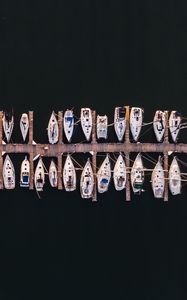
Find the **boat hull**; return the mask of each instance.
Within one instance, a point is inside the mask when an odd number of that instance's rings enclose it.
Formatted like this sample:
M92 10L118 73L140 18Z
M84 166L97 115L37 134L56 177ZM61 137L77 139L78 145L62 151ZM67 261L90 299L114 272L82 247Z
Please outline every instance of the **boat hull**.
M143 164L141 156L141 154L139 153L136 158L133 164L131 171L131 183L134 194L139 194L141 193L143 189L144 177L144 171Z
M87 141L89 141L91 137L92 127L92 113L90 108L81 108L81 126L84 134Z
M142 126L143 118L143 109L141 108L136 107L132 107L131 109L130 116L130 128L133 139L133 140L137 142L140 135L141 130Z
M115 108L114 119L114 127L118 140L121 142L123 139L126 127L126 123L125 108L123 107L117 107Z
M165 114L163 111L157 110L159 111L156 111L153 121L153 127L156 138L158 142L161 142L163 139L166 125L166 121Z
M80 184L80 193L82 198L91 198L93 193L94 181L94 177L92 168L90 162L90 160L88 159L85 165L81 175Z
M53 160L52 160L50 164L49 171L49 180L51 187L55 187L53 188L57 187L58 183L58 175L57 168Z
M164 178L164 170L162 166L160 156L158 160L158 161L155 167L152 172L151 181L153 193L155 198L163 198L164 196L165 179Z
M172 111L169 118L169 128L172 139L174 143L176 143L178 139L178 137L180 130L181 118L180 113L179 115L177 111Z
M74 125L74 120L73 111L71 110L66 110L66 112L64 114L64 129L65 135L69 143L70 142L71 142L72 137L73 133Z
M6 189L10 190L15 188L15 170L12 162L9 156L10 155L7 155L4 162L3 167L3 177L4 185L5 189Z
M48 139L50 144L56 144L58 142L59 134L59 128L57 119L54 112L52 112L48 125L47 131L48 133Z
M20 183L20 187L29 187L30 179L30 164L27 158L26 156L21 165Z
M24 113L23 113L20 120L20 128L22 135L24 141L25 141L28 133L29 125L29 121L28 114Z
M14 126L14 118L12 114L13 113L4 112L3 115L3 127L6 139L9 144L10 140L13 130Z
M107 155L105 159L99 169L97 173L97 185L98 191L99 193L103 193L107 191L108 191L110 181L111 177L111 170L110 161L108 155Z
M176 157L174 157L169 169L168 178L169 176L169 188L172 195L176 195L181 194L181 174L180 170Z
M64 165L63 172L63 181L65 190L69 192L74 191L76 188L76 173L75 168L70 155L68 154Z
M120 154L115 164L113 172L113 177L115 189L118 191L120 191L124 189L126 184L126 168L124 160L121 154Z
M107 139L108 129L108 119L106 115L104 116L97 115L97 139L104 138L102 139Z
M40 158L37 165L35 172L34 180L35 184L35 187L37 191L43 191L43 187L45 183L45 175L42 159Z

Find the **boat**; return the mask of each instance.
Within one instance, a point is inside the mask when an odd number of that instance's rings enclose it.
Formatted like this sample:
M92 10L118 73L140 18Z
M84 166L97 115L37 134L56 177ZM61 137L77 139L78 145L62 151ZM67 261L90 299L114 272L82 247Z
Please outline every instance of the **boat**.
M98 191L99 193L103 193L107 191L108 189L111 177L111 167L109 157L107 153L106 157L100 167L97 173L97 183Z
M53 160L52 160L50 164L49 171L49 180L51 187L57 187L58 181L58 175L57 168Z
M63 177L64 187L66 191L74 191L76 188L76 173L75 168L70 155L68 154L64 165L63 172Z
M54 111L53 111L50 118L48 125L47 132L48 130L48 139L50 144L54 144L58 142L59 134L59 128L57 119L55 115Z
M100 138L107 139L108 129L108 118L105 114L104 116L97 115L97 138L100 139Z
M15 171L14 166L9 156L10 155L6 155L6 157L4 161L3 168L3 177L4 185L5 189L14 189L15 187Z
M154 168L152 172L151 179L153 193L155 198L163 198L164 196L165 179L164 178L164 170L161 161L161 156L159 156L158 161Z
M176 157L174 157L170 166L168 175L169 181L169 188L172 195L177 195L181 193L181 174L179 165Z
M65 135L69 143L70 141L71 143L72 133L73 135L74 123L74 118L73 111L71 110L66 110L64 114L64 129Z
M125 188L126 180L126 166L123 157L120 153L114 167L113 174L114 185L116 190L119 191L123 190Z
M3 114L3 119L2 117L3 123L3 127L5 135L7 142L9 142L11 137L14 125L14 117L12 112L5 111Z
M24 141L25 141L28 133L29 125L29 120L28 115L27 113L23 113L20 119L20 128L22 135Z
M21 167L20 182L20 187L29 187L30 179L30 164L28 158L27 160L27 156L25 156L25 158L22 162Z
M94 177L92 168L89 157L88 159L81 174L80 183L80 193L82 198L91 198L92 196L94 184Z
M130 113L130 128L132 136L134 141L138 141L139 136L141 131L143 119L143 112L144 112L142 108L136 107L132 107Z
M126 109L123 107L115 107L114 118L114 128L119 141L122 141L125 131L126 125Z
M142 160L141 155L139 152L135 160L131 169L131 183L134 194L139 194L143 191L144 175L144 169Z
M153 122L153 127L157 141L160 142L162 141L164 135L166 124L165 112L161 111L162 110L157 110L154 117Z
M91 137L92 127L92 113L90 108L81 108L81 125L82 129L87 141L89 141Z
M45 175L42 159L41 157L38 162L37 166L35 170L34 180L35 184L35 187L37 191L43 191L43 187L45 183Z
M175 142L176 144L177 141L180 129L181 121L182 117L181 119L181 115L180 113L176 111L172 111L170 114L169 121L169 128L170 132L173 142Z

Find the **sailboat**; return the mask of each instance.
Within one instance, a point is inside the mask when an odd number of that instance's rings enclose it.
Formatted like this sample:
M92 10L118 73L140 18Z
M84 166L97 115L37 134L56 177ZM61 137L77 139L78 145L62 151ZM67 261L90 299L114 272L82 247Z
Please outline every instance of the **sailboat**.
M73 111L71 110L66 110L64 114L64 130L66 137L68 141L69 142L70 142L72 137L74 126L74 120Z
M106 157L100 167L97 173L97 183L98 191L99 193L103 193L107 191L108 189L111 177L111 167L109 157L107 153Z
M20 119L20 128L22 135L24 141L25 141L28 133L29 125L29 120L28 115L27 113L23 113Z
M157 110L154 117L153 122L153 127L157 141L160 142L162 141L164 135L166 124L165 112L161 111L162 110Z
M34 177L35 187L37 191L43 191L43 187L45 183L45 175L42 159L41 157L39 160L36 168Z
M114 167L113 174L114 185L116 190L119 191L123 190L125 188L126 180L126 168L125 163L123 157L120 153Z
M169 188L172 195L176 195L181 193L181 174L179 165L176 157L174 157L170 166L168 175L169 181Z
M29 187L30 179L30 164L28 158L27 160L27 156L25 156L25 158L22 162L21 167L20 182L20 187Z
M6 156L3 166L3 177L4 185L5 189L14 189L15 187L15 170L12 162L9 156L10 155L6 155Z
M181 114L176 111L172 111L169 118L169 128L170 132L173 142L175 142L176 144L177 141L180 129L181 119Z
M164 178L164 170L161 161L161 156L159 156L158 161L152 172L151 180L153 193L155 198L163 198L164 196L165 179Z
M59 134L59 128L57 119L55 115L54 111L53 111L50 118L48 125L47 132L48 130L48 139L50 144L54 144L58 142Z
M90 161L89 157L85 165L81 175L80 182L80 193L82 198L91 198L92 196L93 189L94 183L94 177L92 167Z
M100 138L107 139L108 123L108 118L105 114L104 116L97 115L97 138L100 139Z
M143 119L143 109L138 107L133 107L131 108L130 117L130 128L132 136L134 140L134 141L138 141L139 136L141 131Z
M92 113L90 108L81 108L81 125L82 129L87 141L89 141L91 137L92 127Z
M141 155L140 153L139 153L136 158L131 169L131 183L133 191L135 194L139 194L143 191L144 175L144 169L142 160Z
M114 118L114 128L119 141L122 141L125 131L126 125L126 114L125 116L126 111L124 107L115 107Z
M49 181L51 186L53 187L57 187L58 181L58 175L57 168L53 160L52 160L50 164L49 171Z
M66 191L74 191L76 188L76 173L75 168L70 155L68 154L64 165L63 172L63 178L64 186Z
M12 112L7 112L7 111L3 113L3 127L4 131L7 141L8 142L9 142L11 137L14 125L14 117Z

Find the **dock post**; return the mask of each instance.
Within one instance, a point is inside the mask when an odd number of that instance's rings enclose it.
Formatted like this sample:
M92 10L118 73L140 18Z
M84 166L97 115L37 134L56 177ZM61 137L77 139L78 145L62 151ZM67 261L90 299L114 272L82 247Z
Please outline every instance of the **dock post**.
M31 148L29 153L30 167L30 180L29 189L32 190L34 189L34 184L33 186L34 178L34 171L33 154L33 111L29 111L29 145L31 145Z
M168 200L168 152L165 151L164 154L164 175L165 179L164 196L164 201L167 202ZM164 135L164 143L167 144L169 143L168 134L169 133L168 128L168 111L165 111L166 125Z
M3 189L3 171L2 173L3 167L3 161L2 150L0 153L0 189ZM0 111L0 144L2 148L3 131L2 125L3 111Z
M131 200L131 196L130 179L130 165L129 152L125 152L125 157L126 171L127 169L126 174L126 201L130 201ZM130 110L129 106L125 106L126 114L126 124L125 139L125 143L130 143L129 132L129 120Z
M58 190L62 190L63 189L62 182L62 153L59 153L57 157L58 165ZM58 118L59 134L59 138L58 143L60 146L63 142L63 115L62 111L58 111Z
M96 176L97 170L96 166L97 162L96 155L97 157L97 152L93 151L92 160L92 165L94 176L94 183L92 199L93 202L97 201L97 181ZM92 122L93 126L92 131L92 144L93 144L97 143L96 136L96 112L94 109L92 112Z

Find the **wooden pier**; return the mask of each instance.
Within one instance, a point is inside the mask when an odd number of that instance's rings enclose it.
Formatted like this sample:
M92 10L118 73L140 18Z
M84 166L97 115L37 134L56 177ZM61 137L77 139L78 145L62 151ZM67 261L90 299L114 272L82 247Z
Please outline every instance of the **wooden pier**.
M130 161L129 157L131 152L155 152L164 154L164 162L165 178L168 178L168 152L171 151L177 153L187 153L187 144L182 143L176 144L168 142L168 126L166 126L163 143L140 143L142 142L134 143L135 142L130 143L129 132L129 106L125 106L126 114L126 124L125 139L123 142L113 143L97 143L96 136L96 111L92 111L93 128L92 133L92 141L83 143L63 143L63 114L60 110L58 113L59 137L59 141L56 145L35 143L33 140L33 111L29 111L29 139L28 143L21 144L3 143L3 137L2 122L3 112L0 110L0 171L3 167L3 160L2 153L19 153L28 154L30 159L30 170L31 174L30 187L31 191L34 187L34 167L33 158L38 155L42 157L53 157L57 159L58 169L58 188L60 191L63 187L62 180L62 155L68 153L92 153L92 163L94 175L94 182L93 201L97 201L97 194L96 173L97 171L96 162L97 153L110 153L121 152L125 154L125 158L127 170L126 191L125 189L126 197L126 201L131 201L130 168ZM164 201L168 201L168 180L166 179L165 183ZM0 189L3 189L3 176L1 170L0 175ZM165 112L167 120L168 122L168 112Z

